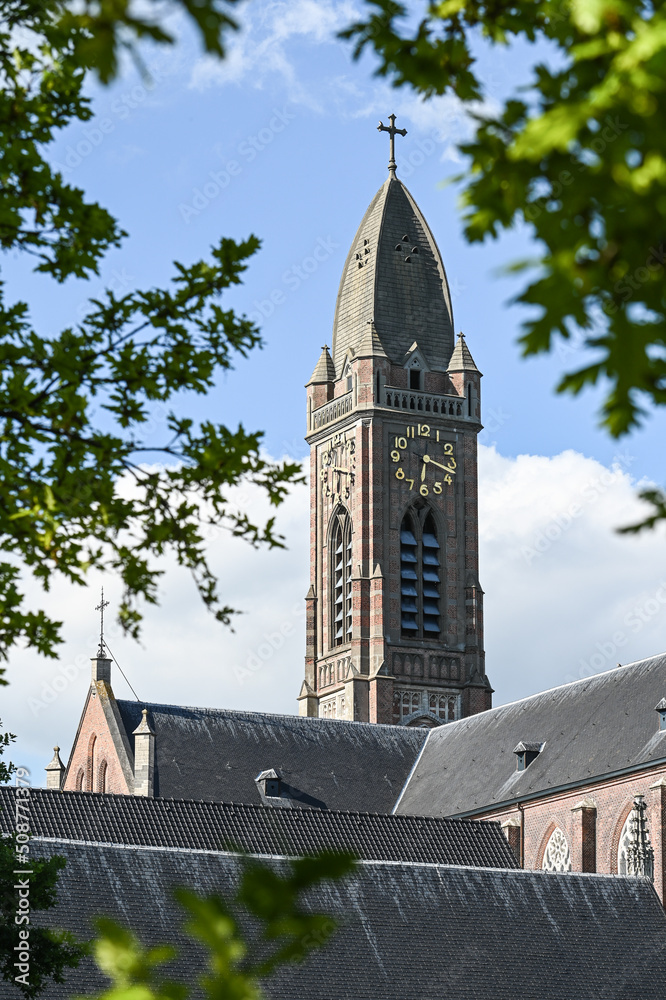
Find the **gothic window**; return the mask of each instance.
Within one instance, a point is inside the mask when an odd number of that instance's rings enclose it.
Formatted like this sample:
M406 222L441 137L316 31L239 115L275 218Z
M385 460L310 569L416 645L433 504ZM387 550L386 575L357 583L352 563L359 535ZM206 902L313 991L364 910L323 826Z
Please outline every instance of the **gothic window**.
M330 560L331 572L330 576L331 610L331 645L336 646L350 643L352 634L352 540L351 521L346 511L338 511L334 516L334 524L331 537Z
M453 694L443 695L431 694L429 698L429 708L431 713L435 715L444 722L455 721L459 716L459 697Z
M558 872L568 872L572 869L569 845L566 836L560 828L555 828L552 833L549 839L545 849L542 867L543 871Z
M632 831L631 827L632 813L631 810L626 819L621 832L618 846L617 869L619 875L628 875L627 857L629 848L632 840Z
M107 764L106 760L102 760L99 765L97 780L97 791L103 793L107 792Z
M77 775L76 782L76 790L80 791L84 790L84 784L85 774L83 768L79 768Z
M95 772L95 753L96 735L92 734L89 741L86 768L86 777L85 786L86 790L92 791L94 787L93 783Z
M415 512L406 514L402 521L400 535L401 577L401 630L403 638L438 638L440 634L440 594L441 572L436 524L431 513L425 510L425 517L419 518Z

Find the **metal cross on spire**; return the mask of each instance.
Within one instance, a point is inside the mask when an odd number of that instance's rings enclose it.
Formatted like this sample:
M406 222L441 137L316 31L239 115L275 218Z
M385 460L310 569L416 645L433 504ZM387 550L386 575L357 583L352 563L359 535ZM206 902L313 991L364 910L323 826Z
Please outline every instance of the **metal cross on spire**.
M399 129L395 127L396 116L392 113L389 117L390 126L385 126L381 120L376 130L388 132L390 137L390 157L388 166L389 172L395 175L396 170L395 153L395 147L394 143L395 135L398 134L404 136L408 133L406 129Z
M101 591L101 599L100 604L94 609L100 611L100 643L98 651L98 657L105 657L104 630L104 609L109 606L109 602L104 600L104 592L102 586Z

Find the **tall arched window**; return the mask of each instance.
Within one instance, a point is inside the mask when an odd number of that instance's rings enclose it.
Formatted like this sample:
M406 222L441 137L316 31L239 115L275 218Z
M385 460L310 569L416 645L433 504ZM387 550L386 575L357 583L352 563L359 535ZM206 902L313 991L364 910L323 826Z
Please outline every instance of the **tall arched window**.
M80 791L84 790L84 786L85 774L83 768L79 768L77 775L76 782L76 790Z
M97 791L103 793L107 792L107 762L105 759L100 762L98 769L97 782Z
M96 735L92 734L89 741L86 768L86 778L85 787L87 791L92 791L94 787L93 783L95 774L95 753Z
M333 528L331 534L330 559L330 588L331 646L340 646L351 642L352 630L352 538L351 521L347 512L342 509L335 513Z
M401 631L404 638L438 638L441 630L440 588L441 584L441 570L436 523L432 514L426 507L420 511L414 510L407 513L402 521L400 535L401 577Z

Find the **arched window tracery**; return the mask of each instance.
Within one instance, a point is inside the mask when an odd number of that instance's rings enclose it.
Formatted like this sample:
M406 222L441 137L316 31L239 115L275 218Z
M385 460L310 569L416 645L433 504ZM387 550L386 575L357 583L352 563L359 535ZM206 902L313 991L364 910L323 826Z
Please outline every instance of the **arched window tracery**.
M436 520L429 508L425 507L419 511L415 509L408 511L403 518L400 531L401 634L406 638L438 638L441 632L441 577L440 548Z
M569 844L564 832L557 826L551 834L545 849L542 866L543 871L558 872L569 872L572 868Z
M330 555L330 590L331 646L341 646L351 642L352 630L352 533L351 520L346 510L341 509L334 514L334 522L331 534Z

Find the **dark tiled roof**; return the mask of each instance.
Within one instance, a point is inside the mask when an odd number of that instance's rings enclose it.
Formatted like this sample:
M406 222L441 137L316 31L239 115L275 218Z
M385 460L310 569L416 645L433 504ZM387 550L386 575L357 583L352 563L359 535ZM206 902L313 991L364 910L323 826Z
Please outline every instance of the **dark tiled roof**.
M333 360L339 378L348 348L357 350L366 333L368 321L374 319L377 333L386 356L401 365L413 342L417 341L431 367L445 372L454 348L453 321L449 289L441 256L431 231L410 193L398 179L389 177L374 197L359 227L346 260L338 293L333 331ZM419 247L416 254L410 253L413 246ZM361 255L362 267L357 259L357 254Z
M435 816L469 814L503 802L514 802L569 785L584 784L603 775L646 766L666 758L666 732L659 732L655 706L666 691L666 655L661 655L554 689L430 731L425 748L397 807L397 812ZM526 745L546 743L541 753L524 771L517 771L513 749L520 740Z
M621 877L364 862L345 882L320 885L309 897L310 905L338 917L343 924L324 949L281 971L264 986L267 997L277 1000L491 1000L570 1000L574 996L589 1000L663 1000L666 977L666 917L648 881ZM68 863L60 879L59 906L48 922L88 937L92 918L100 909L139 930L144 942L179 941L178 914L169 890L183 883L202 893L232 893L242 862L232 855L32 842L35 851L64 854ZM56 1000L97 991L105 984L88 963L71 975L64 986L50 988L43 1000ZM201 973L201 954L190 940L181 952L180 965L169 974L196 979ZM7 985L0 995L18 999Z
M255 854L308 855L324 848L351 851L362 859L394 861L415 861L504 868L518 865L498 824L465 821L318 810L273 809L269 806L172 800L33 789L29 800L31 832L40 837L134 845L216 850L233 849ZM0 788L0 828L11 828L14 814L14 789Z
M141 720L141 709L147 706L152 727L156 734L156 795L167 797L261 804L255 780L259 773L273 767L282 777L283 794L294 806L390 813L426 738L425 730L259 713L159 705L125 701L117 702L132 747L132 733Z

